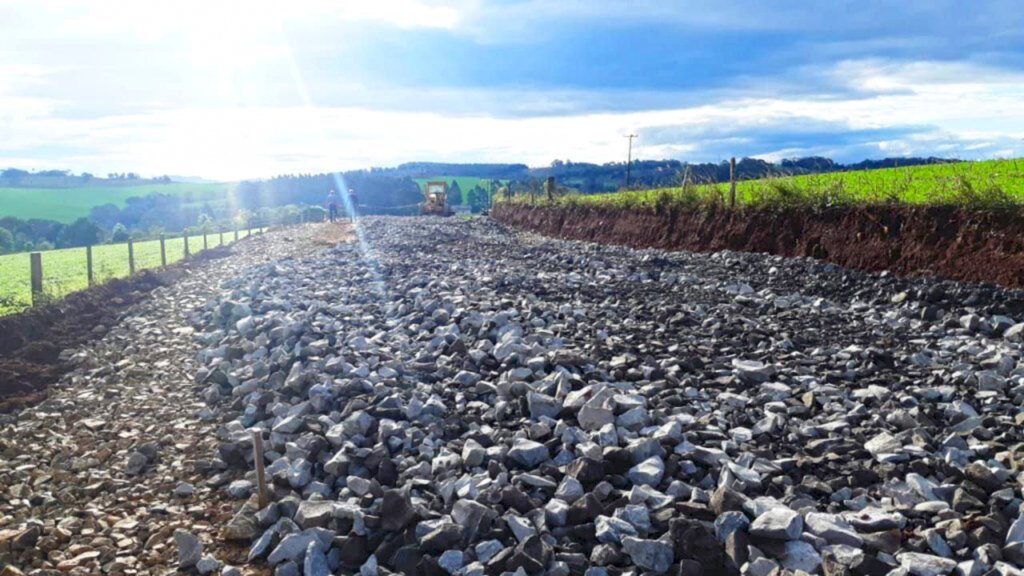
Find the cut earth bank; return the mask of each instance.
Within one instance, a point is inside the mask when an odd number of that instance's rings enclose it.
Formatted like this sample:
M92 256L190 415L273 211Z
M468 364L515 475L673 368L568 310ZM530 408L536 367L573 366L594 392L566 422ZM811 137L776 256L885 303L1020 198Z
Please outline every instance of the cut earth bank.
M709 252L724 250L766 253L785 256L809 256L856 269L913 276L939 276L956 280L986 282L1017 288L1024 287L1024 214L1021 210L973 211L944 206L887 206L841 207L824 209L786 208L729 210L722 208L643 210L604 206L555 206L503 203L492 209L492 216L505 224L555 237L623 245L639 248Z

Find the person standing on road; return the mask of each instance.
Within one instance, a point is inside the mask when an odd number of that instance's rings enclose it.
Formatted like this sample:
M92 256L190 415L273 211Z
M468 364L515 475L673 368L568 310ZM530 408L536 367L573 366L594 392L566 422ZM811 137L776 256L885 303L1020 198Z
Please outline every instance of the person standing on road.
M339 197L335 190L331 189L329 195L328 195L326 204L328 209L330 222L335 222L338 216L339 202Z
M353 188L349 188L348 191L349 209L353 225L355 223L357 214L356 210L358 199L355 191Z

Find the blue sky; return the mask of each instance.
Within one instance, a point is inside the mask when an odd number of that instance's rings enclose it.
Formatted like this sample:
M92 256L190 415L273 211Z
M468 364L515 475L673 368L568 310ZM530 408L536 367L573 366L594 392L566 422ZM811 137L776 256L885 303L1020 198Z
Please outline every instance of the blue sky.
M0 166L193 175L227 179L387 165L414 160L547 164L555 159L603 162L623 159L626 133L639 133L634 149L639 157L707 161L747 155L773 160L814 154L850 161L889 156L930 155L976 158L1024 156L1024 13L1014 1L769 1L527 0L414 0L254 2L0 1L0 162Z

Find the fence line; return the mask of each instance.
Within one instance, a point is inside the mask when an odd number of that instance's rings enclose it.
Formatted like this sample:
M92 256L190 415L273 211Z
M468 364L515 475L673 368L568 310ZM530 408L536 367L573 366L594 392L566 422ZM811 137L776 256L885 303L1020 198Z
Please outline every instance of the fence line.
M187 259L193 255L190 249L188 232L181 235L168 238L166 234L160 234L158 239L147 241L159 245L159 264L149 265L156 260L154 246L149 246L140 254L136 249L136 241L131 239L122 244L96 245L113 247L127 246L127 254L128 278L140 270L165 267L170 263ZM74 270L74 263L70 266L59 262L62 257L76 253L76 249L59 249L44 252L36 251L28 253L29 261L29 282L28 307L37 306L50 300L47 294L46 283L48 279L44 265L44 260L48 260L58 269L50 271L49 279L59 279L61 283L74 284L81 281L81 269L70 274L60 273L69 269ZM93 245L84 246L85 257L84 268L86 279L85 287L92 287L104 280L124 276L116 272L105 275L99 275ZM242 230L244 236L240 235L239 229L234 227L232 244L255 234L261 234L268 228L248 226ZM181 258L176 258L168 255L168 240L174 241L181 238ZM19 300L17 290L14 297L7 298L8 302L15 310L20 306L17 302L26 302L23 298ZM224 238L224 230L220 229L214 240L219 240L219 244L213 247L226 245ZM204 249L210 249L209 231L202 232ZM0 293L0 316L4 315L2 305L6 295ZM82 288L72 288L60 296L77 291ZM106 265L110 262L109 258L98 260ZM53 255L48 259L43 255ZM109 256L109 250L103 251ZM124 260L120 260L123 267Z

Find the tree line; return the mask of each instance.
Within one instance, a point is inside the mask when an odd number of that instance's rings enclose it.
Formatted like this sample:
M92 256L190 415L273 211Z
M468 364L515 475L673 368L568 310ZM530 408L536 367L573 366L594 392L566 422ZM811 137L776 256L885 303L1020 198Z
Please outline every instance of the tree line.
M624 186L628 170L632 187L653 188L679 185L685 176L695 183L715 183L728 182L730 177L729 162L709 163L690 163L677 160L633 160L627 167L627 162L612 162L601 164L556 160L548 166L531 168L523 164L466 164L422 162L406 163L393 168L374 168L372 173L394 177L425 178L439 175L456 176L473 176L490 180L512 181L513 185L532 189L548 177L554 177L559 185L570 187L582 193L616 192ZM951 162L956 160L931 157L890 158L845 164L823 157L806 157L773 163L754 158L742 158L737 161L736 176L740 180L780 176L787 176L896 167Z
M692 164L674 160L635 160L627 167L626 162L598 164L556 160L546 167L530 168L523 164L470 164L415 162L392 167L332 173L283 175L268 179L243 181L221 196L208 192L166 194L158 193L126 199L123 206L108 204L93 207L88 216L68 224L42 219L0 218L0 253L6 252L82 246L110 241L153 237L161 233L179 233L189 229L260 225L299 219L305 206L324 206L328 192L333 189L347 201L350 192L360 214L408 215L416 214L423 195L414 178L472 176L483 180L470 190L462 190L454 179L449 185L450 203L468 205L474 213L487 209L497 191L539 192L545 179L552 175L559 185L587 193L615 192L624 185L628 168L633 186L642 188L678 186L685 178L694 183L728 182L730 174L729 162ZM952 162L941 158L892 158L845 165L823 157L808 157L773 163L747 157L736 162L737 179L747 179ZM11 168L0 172L0 182L23 181L27 178L72 178L79 180L93 178L88 172L76 177L62 170L31 172ZM107 175L110 180L126 181L139 175L130 172ZM170 178L162 177L151 181L170 182Z

